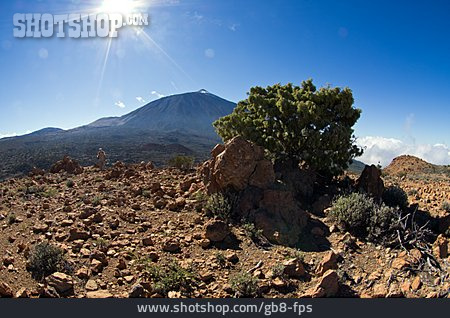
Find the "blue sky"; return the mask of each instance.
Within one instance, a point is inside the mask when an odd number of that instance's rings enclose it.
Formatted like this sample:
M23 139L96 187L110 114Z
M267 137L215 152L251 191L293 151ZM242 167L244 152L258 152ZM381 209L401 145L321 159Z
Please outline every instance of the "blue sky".
M140 0L139 12L148 12L151 24L140 31L132 27L120 29L118 38L75 39L71 38L13 38L13 13L86 13L102 6L103 0L82 1L78 0L2 1L0 13L0 86L1 98L0 135L21 134L48 126L70 128L91 122L101 117L123 115L160 96L204 89L235 102L244 98L250 87L292 82L298 84L305 79L312 77L317 85L348 86L354 91L355 105L364 111L355 129L362 145L368 146L364 161L387 163L393 156L404 153L415 154L435 163L450 164L449 146L450 142L450 3L446 1L317 1L307 0L280 1L248 0L244 1L194 0Z

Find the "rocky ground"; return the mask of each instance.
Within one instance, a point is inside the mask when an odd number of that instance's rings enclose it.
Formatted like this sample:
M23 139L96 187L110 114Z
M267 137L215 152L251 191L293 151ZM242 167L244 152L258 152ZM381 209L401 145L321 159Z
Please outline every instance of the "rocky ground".
M306 243L301 245L301 249L272 244L261 238L259 233L247 225L239 224L229 225L206 214L204 185L195 172L184 172L174 168L156 169L150 164L130 165L119 164L103 172L92 167L70 174L63 170L53 173L35 172L34 176L7 180L0 184L0 297L233 297L238 296L285 297L448 297L450 273L447 238L441 234L432 246L437 264L428 264L420 251L388 248L359 240L348 233L341 232L327 217L327 209L322 213L308 214L308 223L304 229ZM441 210L443 200L450 200L449 181L416 181L398 178L385 182L400 183L409 194L410 201L443 217L450 212ZM46 241L64 250L68 266L42 279L33 278L27 267L34 245Z

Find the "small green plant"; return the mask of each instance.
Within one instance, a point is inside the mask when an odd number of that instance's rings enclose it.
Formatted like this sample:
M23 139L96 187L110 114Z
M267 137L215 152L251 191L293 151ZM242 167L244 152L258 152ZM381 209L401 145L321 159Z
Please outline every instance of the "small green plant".
M403 209L407 208L408 204L408 197L404 190L401 188L397 186L390 186L384 190L382 197L383 202L387 205L391 207L400 207L398 208Z
M189 156L178 155L169 160L169 162L168 162L170 166L183 170L188 170L192 169L194 162L194 158Z
M283 264L279 263L275 264L277 265L272 266L271 270L272 272L272 278L278 278L276 277L282 278L284 277L284 273L285 267Z
M413 189L415 188L411 189L408 191L408 195L412 196L416 196L418 193L417 189Z
M446 201L442 202L441 208L445 211L448 212L450 212L450 202Z
M211 213L216 217L223 220L228 221L231 219L233 207L229 200L224 194L220 193L215 193L208 197L208 199L205 207L207 211Z
M27 270L31 272L32 277L37 280L41 280L47 276L53 273L58 271L65 272L70 272L70 266L67 260L65 259L63 250L57 247L46 242L38 244L34 246L29 256L27 266Z
M398 179L399 178L406 178L407 174L407 172L403 171L399 172L397 174Z
M230 277L230 284L233 291L237 297L243 297L248 298L257 296L258 290L258 284L259 280L251 275L252 274L242 271Z
M97 248L102 251L106 251L108 249L109 245L109 241L105 239L101 238L98 238L94 243Z
M219 266L224 267L226 264L226 258L223 253L219 252L218 251L215 255L216 260L219 265Z
M193 196L195 200L200 201L200 202L206 200L207 197L203 190L199 190L195 192Z
M66 186L69 188L73 188L75 184L75 183L72 179L68 179L66 182Z
M257 240L258 239L263 235L263 231L261 229L257 229L254 223L248 222L243 222L242 225L242 227L247 235L248 236L253 240Z
M57 189L53 188L49 188L45 190L42 194L43 197L48 198L55 197L57 195L58 191Z
M194 283L195 285L196 278L192 270L193 269L186 269L182 268L179 264L173 261L163 266L156 265L147 263L145 270L146 273L152 281L152 290L166 297L169 291L173 291L190 292Z
M150 198L151 196L151 194L149 190L143 190L142 192L142 196L146 198Z
M98 196L95 196L92 201L92 205L95 206L97 206L101 204L101 202L102 198Z
M24 193L27 194L31 195L32 194L36 194L42 191L43 190L36 186L28 186L24 189Z
M16 223L17 219L16 215L14 214L16 213L10 212L7 216L7 223L8 225L12 225L12 224Z
M291 249L288 254L287 258L294 258L298 260L303 262L305 257L305 253L299 250L295 249Z

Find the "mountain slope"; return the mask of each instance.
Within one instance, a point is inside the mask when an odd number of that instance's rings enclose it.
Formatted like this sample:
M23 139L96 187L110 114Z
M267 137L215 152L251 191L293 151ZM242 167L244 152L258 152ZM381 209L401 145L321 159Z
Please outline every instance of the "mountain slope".
M75 158L83 165L95 164L97 151L99 147L105 148L110 164L119 160L130 163L153 160L157 165L163 165L172 157L179 154L189 154L199 160L207 157L210 150L220 139L213 129L212 123L217 119L232 112L235 104L205 91L201 91L170 96L159 99L121 117L112 117L102 118L90 124L68 130L62 130L55 128L46 128L27 135L0 139L0 180L9 177L29 172L34 166L45 169L65 155Z
M128 129L151 130L155 130L161 132L171 132L176 131L208 136L215 136L215 132L211 124L219 118L231 113L236 104L228 101L210 93L205 90L201 90L196 92L174 95L162 98L152 102L132 112L121 117L110 117L100 119L86 126L86 128L113 127L119 127Z
M423 160L417 157L410 155L402 155L393 159L391 163L383 170L385 174L401 176L404 175L413 175L434 173L440 174L438 173L449 174L450 172L450 167L444 166L434 165Z

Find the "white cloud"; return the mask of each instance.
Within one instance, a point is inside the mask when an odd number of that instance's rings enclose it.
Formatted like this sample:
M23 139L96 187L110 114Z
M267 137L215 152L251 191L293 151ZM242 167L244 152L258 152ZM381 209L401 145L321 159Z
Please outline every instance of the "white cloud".
M158 91L152 91L151 94L157 96L155 97L160 98L165 97L165 95L157 92Z
M194 12L193 16L192 14L192 18L198 21L203 20L204 16L197 13L197 12Z
M0 139L10 137L18 136L18 134L16 133L0 133Z
M48 58L48 50L44 48L41 48L38 52L38 56L42 59L44 59Z
M124 108L127 106L121 101L119 101L115 103L116 106L120 108Z
M141 103L145 103L147 101L145 99L140 96L137 96L136 99L138 101Z
M379 163L383 166L388 165L396 156L408 154L415 156L434 164L445 165L450 164L450 148L444 144L408 144L398 139L381 137L379 136L368 136L364 137L358 138L357 143L359 146L366 147L363 155L357 159L369 164L375 164Z
M234 32L236 31L239 26L239 24L234 23L230 25L229 26L228 28L230 28L228 29Z
M214 49L209 48L205 50L204 53L207 58L213 58L215 57L215 53Z

